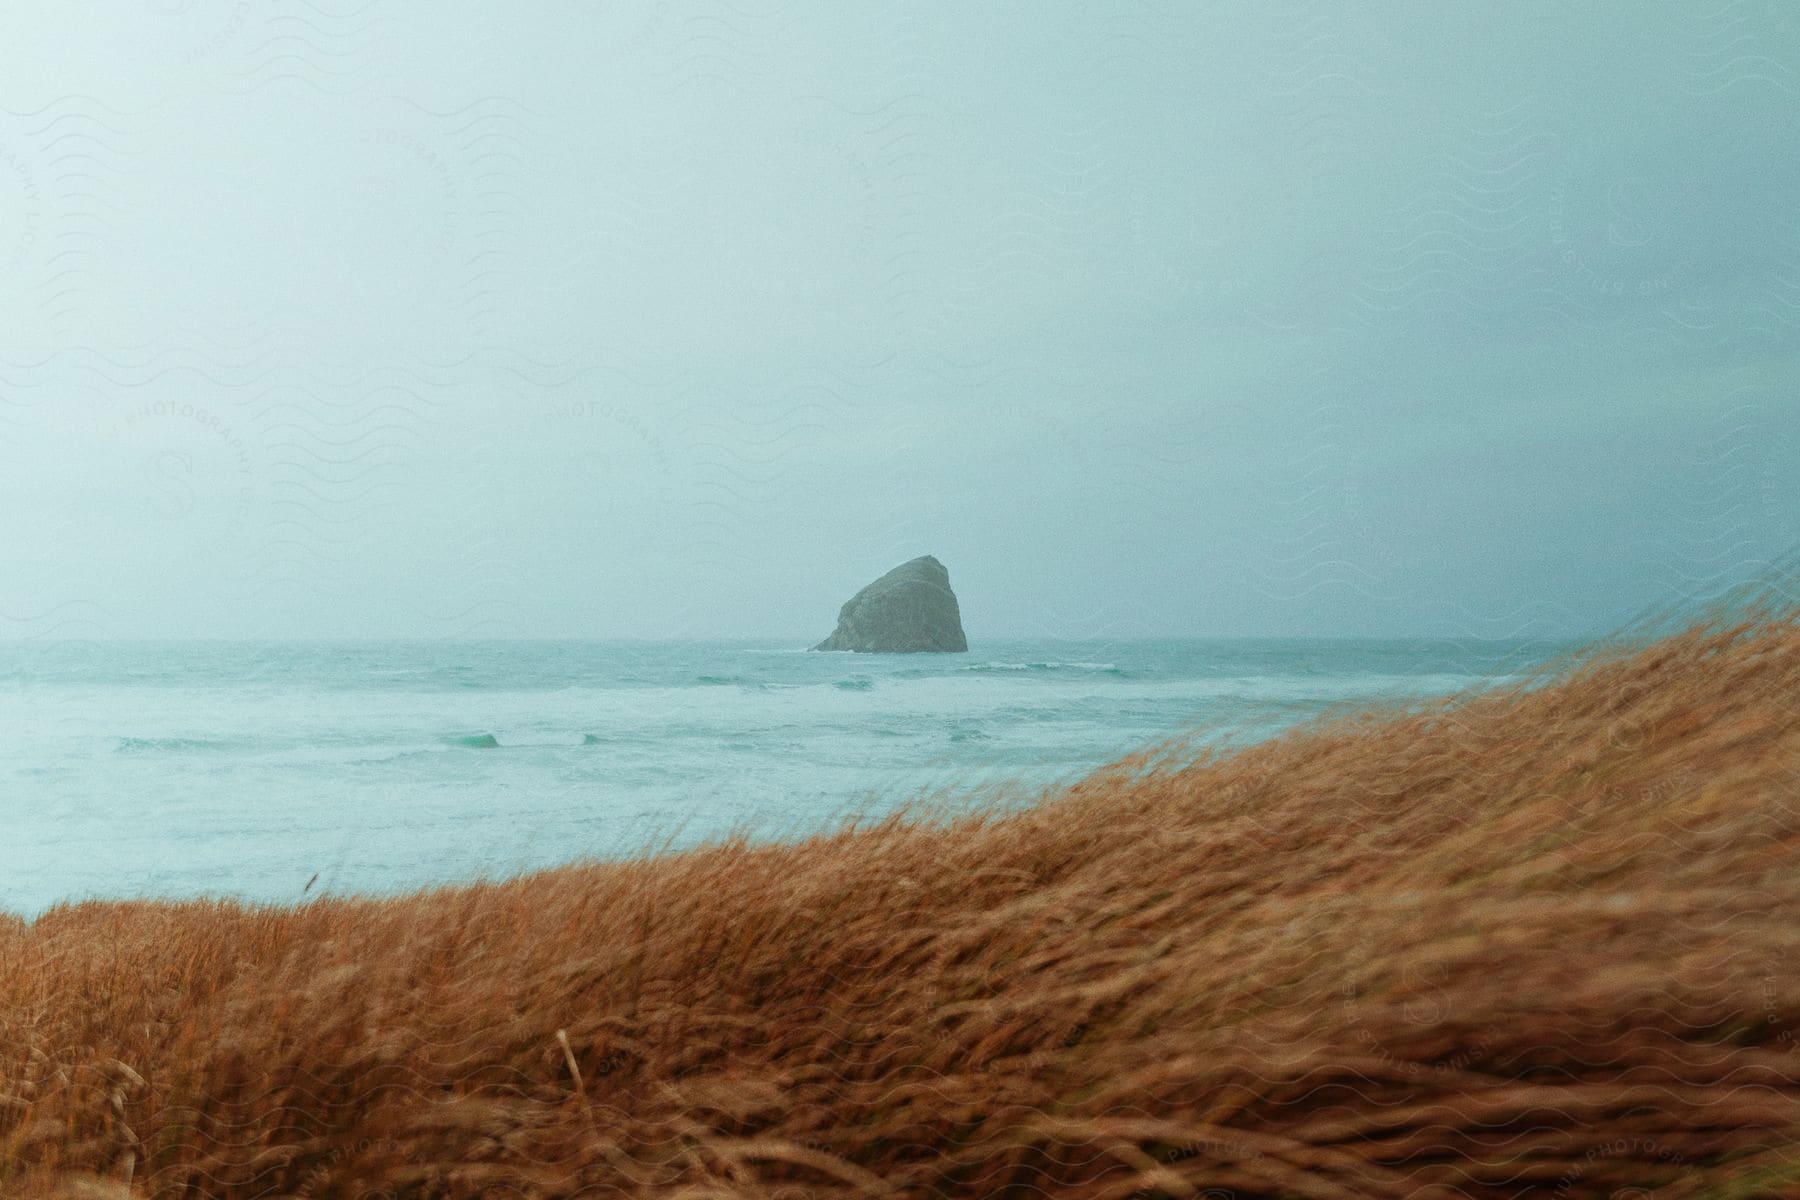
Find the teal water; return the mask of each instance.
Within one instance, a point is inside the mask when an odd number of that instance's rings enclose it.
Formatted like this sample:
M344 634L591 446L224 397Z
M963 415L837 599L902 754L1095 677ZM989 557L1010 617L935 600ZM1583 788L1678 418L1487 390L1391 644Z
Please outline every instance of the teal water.
M1512 677L1562 649L1553 643L1405 641L988 641L961 655L886 656L808 653L790 642L13 643L0 645L0 804L0 909L31 915L56 902L95 897L218 895L277 902L325 893L386 893L709 840L741 829L761 838L793 837L832 826L852 812L879 812L926 790L1011 779L1035 787L1075 776L1145 744L1196 727L1215 740L1259 738L1341 702L1440 695Z

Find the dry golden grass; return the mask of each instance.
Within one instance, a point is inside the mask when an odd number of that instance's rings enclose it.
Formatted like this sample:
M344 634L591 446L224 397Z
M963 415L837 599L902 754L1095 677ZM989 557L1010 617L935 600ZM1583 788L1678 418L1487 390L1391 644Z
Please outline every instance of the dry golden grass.
M0 927L0 1193L18 1196L1080 1196L1611 1196L1634 1186L1672 1197L1800 1195L1800 930L1796 806L1800 801L1800 624L1765 614L1569 667L1560 678L1407 712L1345 717L1211 762L1145 754L1021 813L893 822L784 847L729 846L386 901L329 900L275 911L220 903L75 905Z

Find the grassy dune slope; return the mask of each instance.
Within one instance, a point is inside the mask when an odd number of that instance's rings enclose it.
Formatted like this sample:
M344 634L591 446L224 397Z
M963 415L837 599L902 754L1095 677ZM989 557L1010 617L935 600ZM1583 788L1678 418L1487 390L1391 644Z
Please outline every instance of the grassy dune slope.
M880 827L774 848L729 847L382 902L329 900L283 911L210 904L90 904L0 926L0 1194L207 1196L937 1195L992 1196L1610 1196L1632 1186L1675 1197L1800 1195L1800 837L1800 629L1789 616L1697 629L1548 684L1409 713L1348 718L1198 766L1122 764L1027 812L982 820Z

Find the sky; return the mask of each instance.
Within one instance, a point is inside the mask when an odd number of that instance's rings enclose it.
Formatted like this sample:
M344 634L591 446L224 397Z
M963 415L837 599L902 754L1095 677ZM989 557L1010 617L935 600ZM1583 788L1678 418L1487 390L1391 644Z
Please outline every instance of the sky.
M1784 0L1599 3L929 3L383 0L69 0L0 13L0 637L823 637L847 595L897 562L929 552L948 565L972 643L984 636L1584 636L1760 578L1800 546L1800 8Z

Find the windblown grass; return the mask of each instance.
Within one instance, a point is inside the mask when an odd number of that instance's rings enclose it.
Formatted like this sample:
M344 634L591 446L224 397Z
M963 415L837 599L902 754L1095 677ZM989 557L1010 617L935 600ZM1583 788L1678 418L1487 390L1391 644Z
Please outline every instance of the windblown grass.
M184 1196L1151 1196L1610 1196L1633 1186L1671 1197L1800 1195L1800 842L1800 624L1770 615L1703 625L1645 648L1567 667L1559 677L1408 712L1349 716L1211 761L1147 752L1026 811L938 821L894 821L784 847L728 846L385 901L326 900L277 911L220 903L76 904L0 931L0 1193Z

